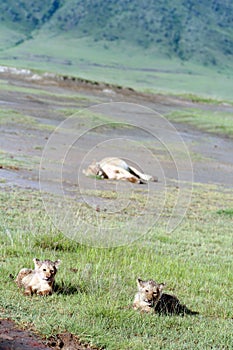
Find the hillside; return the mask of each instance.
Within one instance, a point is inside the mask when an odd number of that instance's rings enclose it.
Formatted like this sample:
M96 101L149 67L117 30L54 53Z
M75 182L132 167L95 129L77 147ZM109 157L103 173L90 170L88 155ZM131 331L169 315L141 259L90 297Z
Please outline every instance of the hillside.
M14 43L19 44L37 34L35 30L42 29L57 34L61 32L69 32L71 36L80 37L86 36L92 37L94 41L106 40L108 42L125 41L139 46L143 49L158 47L163 54L179 57L183 60L196 60L206 64L219 64L224 58L228 60L233 53L233 3L228 0L190 0L186 1L152 0L147 1L133 0L99 0L95 1L89 0L49 0L45 1L35 0L20 0L16 2L12 0L8 0L0 3L1 23L8 28L22 32L22 38Z
M0 63L2 64L46 70L114 83L133 86L140 89L160 90L199 93L229 98L230 94L232 67L233 43L233 3L229 0L176 0L172 1L166 0L51 0L6 0L0 3Z

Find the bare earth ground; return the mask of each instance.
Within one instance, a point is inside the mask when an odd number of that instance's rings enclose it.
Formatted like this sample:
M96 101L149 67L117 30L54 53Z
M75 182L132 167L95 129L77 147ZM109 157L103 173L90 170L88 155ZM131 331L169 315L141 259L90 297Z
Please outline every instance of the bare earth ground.
M61 349L66 350L94 350L97 348L91 348L80 343L78 338L69 333L65 333L57 335L45 341L42 340L32 332L25 330L20 329L15 323L10 320L0 320L0 349L3 350L47 350L52 349L57 350Z
M42 152L54 127L58 126L69 115L65 116L63 111L71 109L75 111L101 103L116 102L123 102L132 103L148 107L161 114L165 114L173 110L197 106L193 103L173 97L159 95L153 96L135 92L129 89L125 89L69 79L58 79L54 77L41 78L21 75L11 75L2 72L0 76L1 82L7 87L1 90L0 105L1 110L17 111L24 115L32 116L35 123L27 122L18 124L14 122L0 123L0 150L9 157L11 161L18 161L14 165L0 164L0 187L11 186L17 186L27 188L39 189L39 166ZM233 141L228 138L198 131L186 125L175 124L178 133L184 140L192 158L194 182L206 184L214 184L226 187L232 186L233 161ZM46 343L30 332L18 329L10 320L0 320L0 350L15 349L46 349L50 348L57 349L90 349L89 347L81 346L78 339L69 334L56 336ZM72 163L83 161L83 167L88 165L89 159L85 159L85 155L91 149L92 137L91 133L83 138L75 159L73 151L67 164L71 171L64 175L67 188L71 193L76 180L72 175ZM159 156L163 171L167 179L172 181L176 176L169 160L164 154L164 150L160 150ZM124 130L124 136L128 135L135 140L145 141L146 135L141 129ZM216 110L216 108L223 110L232 108L228 106L198 105L202 109ZM47 184L41 184L48 190L56 192L56 186L52 182L52 172ZM135 110L133 123L141 125L143 116ZM120 120L126 117L127 111L130 115L132 110L118 110ZM102 158L106 151L101 149L95 151L96 156ZM89 186L91 180L82 176L81 181L85 186ZM130 146L127 150L129 160L135 151ZM111 103L103 110L111 115ZM109 186L104 182L100 182L100 189ZM108 135L108 130L102 129L102 135ZM111 135L116 136L118 131L113 130ZM40 94L40 90L47 92L47 94ZM148 136L148 141L152 141L153 137ZM20 161L28 166L21 166ZM145 157L143 153L137 157ZM139 152L144 149L139 147ZM153 125L149 126L153 131ZM104 140L100 138L100 144ZM152 153L157 150L151 149Z
M174 110L190 107L196 108L196 104L173 97L159 95L155 96L137 93L128 89L122 89L100 85L93 85L83 82L51 79L31 80L16 76L7 76L2 74L0 78L11 87L23 87L27 89L33 89L33 95L28 92L16 91L2 90L0 98L0 108L18 111L22 114L32 116L37 123L37 127L29 124L19 125L12 123L5 123L0 125L0 149L10 154L17 159L32 160L39 165L42 151L53 129L46 130L45 126L56 127L65 119L64 114L59 111L66 109L71 109L75 112L81 109L103 103L114 102L124 102L133 103L150 108L163 115ZM225 185L231 186L232 182L233 158L233 143L231 139L216 135L200 132L189 126L180 124L175 124L176 129L188 148L192 159L195 182ZM7 184L29 187L38 188L38 167L33 166L30 172L26 169L22 169L14 171L6 168L1 170L0 177L6 179ZM76 160L77 164L90 149L91 141L89 137L82 139L82 150L76 153ZM168 160L159 157L167 178L173 178L172 170ZM216 109L227 110L232 107L226 106L204 105L199 104L198 107L215 111ZM135 124L142 124L142 114L134 111L133 120ZM118 112L117 118L128 118L127 111ZM133 130L135 141L146 135L137 134L137 130ZM103 112L111 114L111 103ZM48 95L39 95L39 89L47 91ZM149 125L149 129L153 130L153 126ZM134 152L134 150L128 150L130 160L130 151ZM81 98L77 100L76 94ZM102 133L108 134L108 130ZM99 157L103 156L100 151ZM67 98L70 94L73 97ZM84 166L88 165L87 161ZM36 93L38 88L38 96Z

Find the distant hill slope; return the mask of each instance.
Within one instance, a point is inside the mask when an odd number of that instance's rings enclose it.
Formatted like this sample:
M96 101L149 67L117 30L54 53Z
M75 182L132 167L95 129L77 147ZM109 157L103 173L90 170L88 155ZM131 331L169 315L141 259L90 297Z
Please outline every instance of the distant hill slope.
M175 57L185 61L195 61L205 65L231 65L233 50L233 0L95 0L6 0L0 2L0 37L6 38L1 45L1 51L12 46L20 45L28 39L35 38L40 31L55 35L65 32L71 36L79 38L84 37L92 38L96 42L104 40L110 44L124 41L127 50L127 43L138 46L144 50L152 50L156 47L165 57ZM11 35L15 30L15 35Z

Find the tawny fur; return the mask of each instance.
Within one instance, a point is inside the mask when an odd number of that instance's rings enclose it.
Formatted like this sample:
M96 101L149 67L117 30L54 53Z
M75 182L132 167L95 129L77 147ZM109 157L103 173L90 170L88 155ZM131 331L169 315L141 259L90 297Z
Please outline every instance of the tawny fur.
M165 285L164 283L158 283L153 280L144 281L140 279L137 279L138 291L134 298L133 307L134 309L138 309L144 312L154 312L160 315L162 314L165 315L197 315L198 312L190 310L186 305L182 304L176 296L164 293L163 292Z
M130 166L123 160L119 158L113 157L103 158L100 162L94 162L85 170L82 172L87 176L98 176L104 179L128 181L134 183L146 183L150 181L156 182L159 180L155 177L142 173L138 170L132 166Z
M60 263L60 260L53 261L49 260L40 261L39 259L35 258L33 260L35 266L34 270L26 268L21 269L18 274L16 278L16 282L19 288L24 288L24 294L27 295L37 294L38 295L52 295L53 291L55 276L57 272L57 269Z
M153 312L155 306L162 294L162 291L165 285L164 283L160 283L160 284L156 283L154 280L150 280L144 281L139 278L137 280L138 291L135 296L133 304L133 307L135 310L138 309L143 312Z

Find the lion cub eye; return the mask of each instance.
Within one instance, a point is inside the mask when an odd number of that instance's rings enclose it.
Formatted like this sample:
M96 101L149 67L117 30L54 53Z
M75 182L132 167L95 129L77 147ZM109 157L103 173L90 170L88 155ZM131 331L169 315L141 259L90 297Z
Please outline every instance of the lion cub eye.
M51 275L53 273L55 272L52 270L50 270Z
M157 292L153 292L153 295L157 295L158 293Z
M44 271L46 271L45 267L43 270Z
M150 291L146 289L145 292L148 293Z

